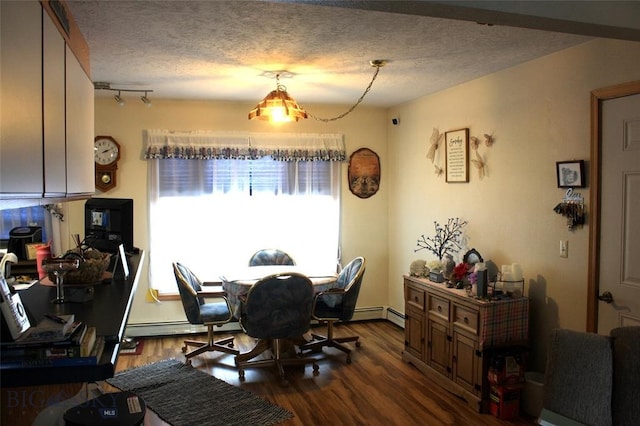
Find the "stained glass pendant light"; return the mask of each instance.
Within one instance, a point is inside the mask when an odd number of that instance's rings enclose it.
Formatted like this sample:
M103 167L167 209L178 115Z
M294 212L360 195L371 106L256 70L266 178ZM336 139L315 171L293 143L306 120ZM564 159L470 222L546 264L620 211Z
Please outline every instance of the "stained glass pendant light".
M271 122L287 122L296 121L310 117L320 121L328 122L340 119L352 112L362 101L371 88L373 83L377 77L380 68L386 65L389 61L382 59L370 60L370 65L376 68L375 72L371 81L357 102L353 105L345 112L333 118L320 118L315 116L301 108L295 100L287 92L286 87L279 83L280 73L276 73L276 90L271 91L256 107L249 112L248 118L251 119L267 120Z

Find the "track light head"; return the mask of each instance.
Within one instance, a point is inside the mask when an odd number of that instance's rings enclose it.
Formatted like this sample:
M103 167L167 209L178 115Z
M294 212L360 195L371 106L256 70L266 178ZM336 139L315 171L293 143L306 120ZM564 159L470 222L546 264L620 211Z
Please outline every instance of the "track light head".
M149 93L145 91L143 96L140 97L141 101L148 107L151 107L152 104L150 99L147 97L147 93Z
M117 95L114 96L114 98L115 102L119 104L120 106L124 106L125 105L125 101L123 100L121 96L121 92L119 91Z

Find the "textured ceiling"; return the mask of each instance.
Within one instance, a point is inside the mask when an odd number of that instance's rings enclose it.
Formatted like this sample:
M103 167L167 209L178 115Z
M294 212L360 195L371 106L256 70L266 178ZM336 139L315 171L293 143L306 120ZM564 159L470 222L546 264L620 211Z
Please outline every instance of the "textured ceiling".
M302 106L309 103L335 103L349 105L356 101L371 79L374 69L368 64L371 59L386 59L390 61L382 70L363 104L389 107L591 40L585 36L495 25L491 26L459 20L317 5L251 1L84 1L72 0L67 3L89 45L91 56L91 73L94 82L108 82L120 88L151 90L150 98L218 100L239 100L254 104L275 87L275 79L262 76L265 71L287 70L295 75L281 81ZM114 92L96 91L96 96L112 96Z

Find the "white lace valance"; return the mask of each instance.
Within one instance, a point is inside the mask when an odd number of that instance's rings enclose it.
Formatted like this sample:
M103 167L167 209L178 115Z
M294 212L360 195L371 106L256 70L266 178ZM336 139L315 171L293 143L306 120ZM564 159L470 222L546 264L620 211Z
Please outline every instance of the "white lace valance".
M173 131L152 129L145 131L144 137L145 141L145 159L162 159L169 158L192 159L256 159L269 156L278 161L346 161L346 152L342 134L263 133L196 131Z

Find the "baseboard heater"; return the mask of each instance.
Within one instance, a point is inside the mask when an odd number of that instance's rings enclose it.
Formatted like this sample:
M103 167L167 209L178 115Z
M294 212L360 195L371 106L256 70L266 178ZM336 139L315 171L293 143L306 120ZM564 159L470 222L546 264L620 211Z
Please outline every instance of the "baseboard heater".
M160 336L206 333L206 327L193 325L186 321L157 322L149 323L131 323L126 326L125 334L130 337L137 337ZM391 312L392 308L380 307L356 308L352 321L360 321L378 319L388 319L398 325L404 326L404 316L396 311L393 311L395 316L400 315L403 319L401 324L389 318L387 312ZM215 328L215 332L234 332L241 331L241 327L237 321L233 321Z
M393 323L403 328L404 328L406 316L392 308L388 307L390 308L387 308L387 315L386 319L387 319Z

